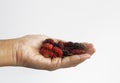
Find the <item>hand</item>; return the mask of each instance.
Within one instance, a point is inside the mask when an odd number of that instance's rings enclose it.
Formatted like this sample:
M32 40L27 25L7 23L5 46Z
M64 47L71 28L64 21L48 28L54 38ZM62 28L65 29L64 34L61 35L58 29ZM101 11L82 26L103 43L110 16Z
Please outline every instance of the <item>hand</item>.
M52 58L46 58L42 55L39 52L40 47L42 43L42 41L43 41L48 38L51 38L43 35L29 35L18 39L18 43L16 58L16 65L21 66L32 68L39 69L48 70L52 71L50 70L55 70L61 68L73 67L81 63L87 59L91 57L91 56L95 51L95 49L94 49L92 44L86 43L83 44L87 47L87 53L85 54L71 56L63 58L59 58L59 57L51 59Z

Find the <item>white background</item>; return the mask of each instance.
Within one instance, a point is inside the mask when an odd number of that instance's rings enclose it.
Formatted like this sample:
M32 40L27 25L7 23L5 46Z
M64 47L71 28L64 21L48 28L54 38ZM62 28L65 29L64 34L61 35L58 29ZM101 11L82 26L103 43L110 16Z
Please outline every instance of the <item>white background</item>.
M11 38L20 37L27 34L43 34L56 38L58 38L66 40L77 41L81 42L85 41L93 43L96 49L96 53L90 59L79 65L77 67L57 70L52 72L41 70L36 70L27 68L17 67L0 67L0 83L120 83L120 35L120 4L119 0L0 0L0 39L4 39Z

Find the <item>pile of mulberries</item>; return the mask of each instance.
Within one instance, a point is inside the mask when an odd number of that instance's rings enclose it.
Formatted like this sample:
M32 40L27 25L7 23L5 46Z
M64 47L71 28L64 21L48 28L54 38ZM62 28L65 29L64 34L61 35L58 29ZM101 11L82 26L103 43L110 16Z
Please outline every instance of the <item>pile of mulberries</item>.
M86 53L85 50L85 46L81 43L66 42L60 41L56 42L52 39L47 39L45 40L44 40L40 48L40 52L44 57L48 58L52 58L59 57L63 58L67 56L78 55Z

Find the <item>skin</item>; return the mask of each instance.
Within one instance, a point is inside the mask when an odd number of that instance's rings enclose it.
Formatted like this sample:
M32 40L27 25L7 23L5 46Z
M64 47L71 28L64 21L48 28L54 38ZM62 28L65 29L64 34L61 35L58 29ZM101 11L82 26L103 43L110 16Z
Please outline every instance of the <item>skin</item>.
M90 43L82 43L85 45L86 49L86 54L85 54L70 56L63 58L56 58L50 59L52 58L46 58L42 55L39 52L40 47L42 43L45 39L50 38L50 37L43 35L28 35L20 38L4 40L0 40L0 66L20 66L24 67L37 69L46 70L52 71L57 69L64 68L72 67L76 66L81 63L85 61L87 59L91 57L91 56L95 51L95 50L92 44ZM56 41L58 41L58 39L53 39Z

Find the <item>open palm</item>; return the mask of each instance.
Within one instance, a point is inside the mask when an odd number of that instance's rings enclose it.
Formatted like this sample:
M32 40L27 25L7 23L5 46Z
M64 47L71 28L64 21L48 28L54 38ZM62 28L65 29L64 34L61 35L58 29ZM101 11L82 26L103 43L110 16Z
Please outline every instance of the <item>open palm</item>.
M52 58L46 58L42 55L39 52L40 47L42 43L45 39L50 38L44 35L28 35L26 36L25 36L19 39L18 48L17 47L16 58L16 65L32 68L38 69L51 70L49 71L54 70L61 68L73 67L79 64L89 58L90 58L90 57L95 51L95 49L94 49L92 44L86 43L83 44L85 45L87 49L87 53L85 54L70 56L63 58L58 57L56 58L50 59Z

